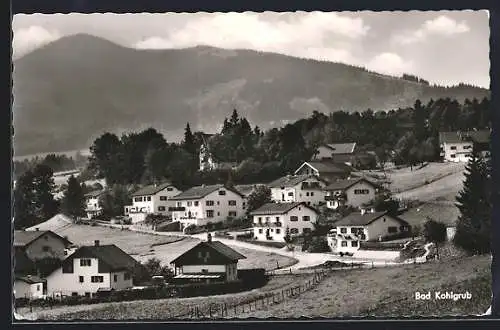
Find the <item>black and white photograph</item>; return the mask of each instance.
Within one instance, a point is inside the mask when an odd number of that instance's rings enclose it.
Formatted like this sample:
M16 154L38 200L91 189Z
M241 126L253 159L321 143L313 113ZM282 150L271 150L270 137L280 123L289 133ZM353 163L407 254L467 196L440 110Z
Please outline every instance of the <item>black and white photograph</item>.
M14 14L12 21L12 108L13 134L12 302L15 321L174 321L323 318L331 319L478 316L492 315L492 173L489 14L487 10L440 11L255 12Z

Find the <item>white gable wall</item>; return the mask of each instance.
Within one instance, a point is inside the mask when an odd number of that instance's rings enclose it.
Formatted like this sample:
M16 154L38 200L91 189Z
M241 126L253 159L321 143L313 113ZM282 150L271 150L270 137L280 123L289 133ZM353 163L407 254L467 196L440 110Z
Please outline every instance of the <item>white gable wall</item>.
M469 154L472 152L473 144L472 142L460 142L456 143L442 143L441 147L444 153L444 160L451 162L468 162L469 158Z

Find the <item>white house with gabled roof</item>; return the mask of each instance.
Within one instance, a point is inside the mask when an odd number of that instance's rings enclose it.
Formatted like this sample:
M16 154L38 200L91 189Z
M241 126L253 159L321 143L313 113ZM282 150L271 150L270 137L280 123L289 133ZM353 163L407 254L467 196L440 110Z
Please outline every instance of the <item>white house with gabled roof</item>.
M170 183L164 183L162 184L156 184L145 186L132 194L132 205L125 206L124 210L124 214L132 219L132 223L143 222L148 214L159 214L167 216L171 214L169 210L170 207L174 206L174 202L170 199L182 192Z
M338 207L346 205L354 207L359 207L374 200L379 188L376 184L362 177L355 177L347 179L341 180L333 182L325 188L325 198L327 207L333 209L337 209Z
M288 229L290 236L309 233L313 231L314 225L317 221L319 212L316 209L302 202L299 203L295 202L293 203L268 203L250 213L253 219L253 226L254 236L257 240L266 241L270 240L284 242L284 238Z
M86 214L89 219L93 218L102 214L103 210L101 206L100 205L99 200L100 196L105 192L102 190L96 190L98 191L93 191L86 194L85 195L85 210Z
M327 185L324 181L313 175L309 175L288 175L280 178L272 182L268 185L271 190L271 198L273 201L278 203L303 202L309 205L316 206L325 203L325 193L324 189Z
M193 187L170 199L176 205L171 208L173 221L179 221L181 225L181 231L191 225L201 226L210 223L222 222L228 219L243 217L245 213L245 196L235 189L226 187L220 183L215 185L205 185Z

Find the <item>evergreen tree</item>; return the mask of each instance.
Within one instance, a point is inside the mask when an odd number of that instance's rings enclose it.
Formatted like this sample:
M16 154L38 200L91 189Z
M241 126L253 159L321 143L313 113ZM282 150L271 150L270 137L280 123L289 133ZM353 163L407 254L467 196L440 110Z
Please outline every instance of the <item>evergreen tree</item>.
M196 152L196 147L194 137L190 128L190 124L188 123L187 123L185 128L183 144L184 149L189 153L194 155Z
M86 215L85 214L85 199L83 190L80 184L74 176L70 176L67 182L67 189L64 194L62 202L62 209L63 213L74 218Z
M236 109L233 109L233 111L231 117L229 121L230 127L233 128L237 127L237 126L239 122L239 117L238 113Z
M490 175L491 168L488 161L482 158L476 148L474 148L466 168L465 180L462 189L456 199L460 214L458 219L456 233L454 237L454 243L458 246L470 253L475 254L490 253L491 204Z
M15 229L20 229L31 226L35 224L35 212L34 201L35 197L34 188L34 179L32 170L26 170L18 179L15 186L14 193L14 225Z
M45 221L58 213L58 203L54 199L53 193L55 187L52 170L49 166L38 164L33 170L33 182L35 195L33 200L35 208L35 215L39 221Z

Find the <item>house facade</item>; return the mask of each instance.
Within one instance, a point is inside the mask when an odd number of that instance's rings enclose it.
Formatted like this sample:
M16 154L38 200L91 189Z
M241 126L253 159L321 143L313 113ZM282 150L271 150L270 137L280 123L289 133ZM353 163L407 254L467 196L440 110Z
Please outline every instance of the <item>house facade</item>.
M201 242L178 257L174 259L171 263L174 269L174 281L179 282L232 282L238 280L238 260L247 258L219 241L213 241L210 232L206 241Z
M82 246L71 255L63 261L61 266L46 277L47 285L47 295L56 297L67 296L91 296L101 290L121 290L133 287L132 271L136 267L140 267L140 263L114 245L100 245L97 240L93 246Z
M351 167L345 164L341 163L336 163L331 160L323 160L319 161L312 161L304 162L294 173L294 175L313 175L317 177L326 182L330 183L341 179L345 179L349 177L352 171Z
M65 238L58 235L51 231L32 230L28 231L16 230L14 233L14 247L23 251L28 258L33 261L38 259L51 258L65 259L65 249L72 244L72 243Z
M101 190L102 191L96 191L88 193L85 196L85 209L86 215L88 219L91 219L98 216L102 214L103 210L101 206L99 204L99 197L105 192Z
M327 237L327 241L332 252L343 253L347 253L356 251L360 248L361 242L368 241L374 241L404 233L409 232L410 228L409 224L405 221L397 217L389 215L387 212L376 212L372 209L368 210L363 209L359 212L353 212L336 223L336 228L329 233Z
M350 143L338 143L326 144L321 146L317 148L315 155L313 156L313 160L324 160L328 159L340 163L352 163L352 161L356 151L356 142Z
M191 225L201 226L210 223L222 222L228 219L241 217L245 215L246 202L244 196L235 189L226 187L221 184L216 185L206 185L193 187L171 199L176 204L171 208L173 221L179 221L181 225L181 231Z
M24 276L17 276L15 277L13 289L15 298L18 299L22 298L31 299L41 299L45 297L47 292L46 281L37 276L33 275L28 275Z
M250 213L253 219L253 228L254 236L257 240L266 241L270 240L283 242L288 229L290 236L308 233L314 229L314 225L317 221L318 215L318 211L304 203L268 203Z
M162 184L155 184L144 187L132 194L132 205L125 206L124 210L124 214L132 219L132 223L143 222L148 214L159 214L167 216L171 215L169 209L175 205L170 199L182 192L170 183L164 183Z
M278 179L270 183L269 186L271 190L271 198L274 202L281 203L303 202L308 205L317 206L325 203L325 193L324 189L327 185L324 181L313 175L296 175L292 176L290 175Z
M366 179L362 178L353 178L349 179L341 180L332 183L325 188L325 198L327 207L331 209L337 209L338 207L346 205L354 207L359 207L370 202L375 198L378 191L377 185Z
M444 161L451 162L468 162L472 151L473 147L477 147L481 153L487 153L489 149L490 132L486 130L481 130L481 131L459 132L439 132L440 154Z

